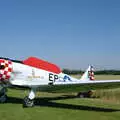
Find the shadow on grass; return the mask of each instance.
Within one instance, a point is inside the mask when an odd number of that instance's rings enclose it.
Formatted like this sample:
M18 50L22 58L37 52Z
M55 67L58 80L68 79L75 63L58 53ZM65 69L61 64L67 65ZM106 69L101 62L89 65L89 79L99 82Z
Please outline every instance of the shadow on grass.
M55 102L55 100L59 100L72 99L76 98L76 96L70 95L68 96L52 97L44 97L36 98L35 101L35 106L40 107L47 107L60 108L65 109L80 110L92 111L101 112L113 112L120 111L119 109L104 108L100 107L93 106L83 105L76 105L72 104L60 103ZM14 103L18 104L22 104L23 103L23 99L14 97L8 97L8 102L6 103L11 103L15 104Z

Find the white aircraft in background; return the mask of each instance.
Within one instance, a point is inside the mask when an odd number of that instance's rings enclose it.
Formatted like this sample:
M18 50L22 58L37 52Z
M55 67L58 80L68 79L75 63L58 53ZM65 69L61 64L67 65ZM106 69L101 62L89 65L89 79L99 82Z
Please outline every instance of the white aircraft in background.
M43 60L33 57L29 57L28 59L21 61L14 60L7 58L0 58L0 85L2 89L2 95L0 96L0 100L1 102L5 102L7 98L6 95L6 88L12 86L18 87L22 87L29 88L30 90L29 95L24 98L23 106L26 107L31 107L34 105L34 101L36 90L47 91L49 92L54 91L61 91L66 90L66 92L69 91L74 91L87 90L101 88L115 87L120 85L120 80L102 80L96 81L94 80L94 76L93 67L91 66L88 68L81 78L82 79L77 79L70 76L66 74L62 73L62 72L59 67L53 64Z

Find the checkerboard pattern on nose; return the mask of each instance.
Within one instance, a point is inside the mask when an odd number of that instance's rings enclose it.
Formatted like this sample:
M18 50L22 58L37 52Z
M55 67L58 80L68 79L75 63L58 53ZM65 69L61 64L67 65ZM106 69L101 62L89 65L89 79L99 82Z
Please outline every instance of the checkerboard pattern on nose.
M12 66L12 62L8 60L0 59L0 80L8 80L10 78L11 74L11 73L13 70Z

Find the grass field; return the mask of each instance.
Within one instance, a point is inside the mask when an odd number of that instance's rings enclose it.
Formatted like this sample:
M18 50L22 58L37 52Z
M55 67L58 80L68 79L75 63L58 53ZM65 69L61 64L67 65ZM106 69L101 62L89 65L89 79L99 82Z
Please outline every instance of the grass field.
M105 80L110 79L114 79L112 80L116 79L120 79L120 75L95 75L95 79L98 80L103 79Z
M0 120L97 120L119 120L120 118L120 104L119 100L120 96L120 88L111 90L101 90L95 91L94 95L95 94L96 94L101 98L86 98L80 99L75 97L75 93L44 93L40 93L41 96L37 95L38 97L36 102L36 106L32 108L23 108L22 105L22 101L23 97L27 94L27 91L25 92L21 90L11 90L11 88L8 92L9 99L7 103L3 104L0 104ZM120 76L96 76L97 79L120 79Z

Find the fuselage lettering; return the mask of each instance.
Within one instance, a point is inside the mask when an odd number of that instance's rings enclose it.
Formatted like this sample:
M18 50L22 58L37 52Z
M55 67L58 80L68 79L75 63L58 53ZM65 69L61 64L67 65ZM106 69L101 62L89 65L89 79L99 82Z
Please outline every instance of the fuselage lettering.
M53 83L54 82L58 79L58 75L55 75L51 73L49 73L49 81Z

